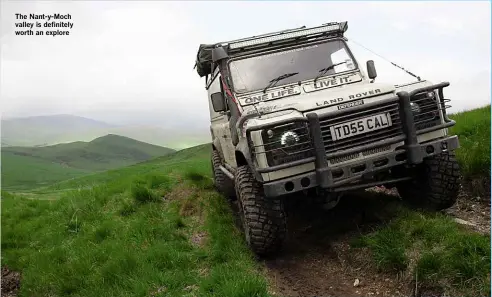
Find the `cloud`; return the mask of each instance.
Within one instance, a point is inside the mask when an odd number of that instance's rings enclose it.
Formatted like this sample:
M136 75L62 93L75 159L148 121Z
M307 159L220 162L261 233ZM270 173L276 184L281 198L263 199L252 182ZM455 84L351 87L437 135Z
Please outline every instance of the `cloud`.
M379 80L398 83L413 80L411 76L389 64L388 59L431 81L450 81L449 93L459 107L468 108L490 101L490 2L320 2L263 2L257 1L229 2L112 1L79 1L63 2L35 1L29 2L2 2L0 92L2 103L2 115L28 115L61 113L90 114L122 121L129 117L162 125L170 125L182 121L193 122L208 129L208 107L203 81L192 68L199 44L221 41L306 25L313 26L332 21L349 21L348 36L384 57L384 59L355 44L351 44L361 66L365 68L365 60L375 59ZM14 13L54 13L71 13L74 27L68 37L14 36Z

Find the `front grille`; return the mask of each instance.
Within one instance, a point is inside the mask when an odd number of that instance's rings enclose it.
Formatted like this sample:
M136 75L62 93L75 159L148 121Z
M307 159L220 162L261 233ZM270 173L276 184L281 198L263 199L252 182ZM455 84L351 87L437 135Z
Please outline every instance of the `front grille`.
M383 146L363 151L360 153L355 153L349 154L342 156L329 159L330 163L332 164L336 164L352 160L360 157L361 155L366 157L372 155L383 152L391 150L391 146L387 145L388 146Z
M348 111L335 117L328 115L324 116L320 116L320 122L322 135L325 148L327 154L337 151L350 149L356 147L372 143L389 138L402 135L402 125L399 113L398 102L391 102L373 106L361 111ZM392 122L392 126L374 131L366 132L366 133L338 140L333 140L330 129L331 126L349 122L380 113L390 113Z

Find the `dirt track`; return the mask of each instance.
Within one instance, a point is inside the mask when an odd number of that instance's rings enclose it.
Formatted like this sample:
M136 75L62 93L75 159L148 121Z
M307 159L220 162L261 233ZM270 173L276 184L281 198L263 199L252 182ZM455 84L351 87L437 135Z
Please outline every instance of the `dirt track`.
M349 244L351 240L361 233L366 232L390 219L393 215L392 208L401 203L396 193L390 191L385 193L366 192L361 194L345 197L336 208L330 212L325 212L308 207L301 204L294 206L295 211L289 211L289 235L283 252L275 258L261 260L270 283L270 294L280 296L414 296L414 284L411 280L413 276L403 275L378 273L372 265L368 253L350 251ZM479 232L490 233L490 206L482 202L478 202L472 197L462 194L458 203L451 209L447 211L450 215L466 220L474 218L472 229ZM421 288L418 296L440 296L440 292L434 292L433 288ZM355 279L359 279L359 284L354 286Z

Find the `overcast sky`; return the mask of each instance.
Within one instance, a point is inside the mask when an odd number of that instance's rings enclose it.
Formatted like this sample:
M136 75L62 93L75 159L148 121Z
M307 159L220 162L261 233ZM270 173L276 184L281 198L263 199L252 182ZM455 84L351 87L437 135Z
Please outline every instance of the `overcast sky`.
M0 84L2 115L7 117L65 113L88 116L115 122L164 125L183 121L195 125L208 125L208 108L204 83L192 68L199 44L216 42L305 25L313 26L332 21L348 21L349 27L346 36L432 82L449 81L452 85L444 91L451 100L455 111L490 103L490 5L489 1L475 2L368 2L293 2L237 2L101 1L48 2L1 1L1 79ZM36 14L71 13L74 26L69 36L14 36L15 13ZM365 60L374 59L378 73L377 81L400 83L415 79L356 44L349 42L357 59L365 69Z

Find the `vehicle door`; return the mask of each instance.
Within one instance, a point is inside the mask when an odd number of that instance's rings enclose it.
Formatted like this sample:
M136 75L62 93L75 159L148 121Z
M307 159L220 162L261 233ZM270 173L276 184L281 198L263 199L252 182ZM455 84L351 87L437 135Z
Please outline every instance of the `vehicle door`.
M236 162L235 157L235 148L232 142L229 124L230 111L226 99L221 83L221 75L217 68L214 72L211 78L208 90L210 110L211 126L211 130L213 141L217 139L220 144L220 148L217 148L224 159L225 163L235 167ZM216 112L213 107L211 99L215 97L220 97L223 101L226 109L224 111Z

